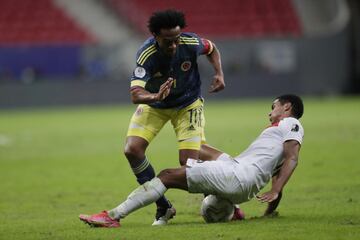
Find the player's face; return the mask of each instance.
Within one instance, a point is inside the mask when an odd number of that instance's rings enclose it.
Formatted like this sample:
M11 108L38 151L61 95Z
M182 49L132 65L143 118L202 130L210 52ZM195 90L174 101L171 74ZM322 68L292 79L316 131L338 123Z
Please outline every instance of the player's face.
M272 111L269 114L269 118L271 123L274 123L278 122L284 118L284 114L286 110L286 108L285 103L283 106L277 98L273 103L271 109L272 107Z
M159 45L160 48L166 55L171 56L175 55L178 44L179 46L181 30L179 26L177 26L177 27L169 29L161 29L159 35L155 35L156 40Z

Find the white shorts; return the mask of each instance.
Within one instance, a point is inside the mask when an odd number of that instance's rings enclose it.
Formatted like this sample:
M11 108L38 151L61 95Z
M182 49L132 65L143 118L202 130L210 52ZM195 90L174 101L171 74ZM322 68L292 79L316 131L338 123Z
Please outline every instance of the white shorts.
M204 161L192 159L187 159L186 178L187 178L188 190L191 193L196 193L213 194L229 200L235 204L245 202L253 198L255 194L258 190L256 186L254 179L257 170L250 166L235 160L227 154L222 154L217 160L211 161Z

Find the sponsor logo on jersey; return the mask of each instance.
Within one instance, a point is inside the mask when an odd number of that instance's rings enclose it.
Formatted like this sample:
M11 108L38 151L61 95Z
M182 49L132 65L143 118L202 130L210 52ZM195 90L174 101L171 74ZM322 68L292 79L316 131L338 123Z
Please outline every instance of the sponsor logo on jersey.
M299 130L299 126L296 124L294 124L291 129L292 132L298 132Z
M191 67L191 62L190 61L186 61L182 63L181 66L182 71L188 71Z
M134 75L138 78L143 78L146 74L146 70L142 67L136 67L134 71Z

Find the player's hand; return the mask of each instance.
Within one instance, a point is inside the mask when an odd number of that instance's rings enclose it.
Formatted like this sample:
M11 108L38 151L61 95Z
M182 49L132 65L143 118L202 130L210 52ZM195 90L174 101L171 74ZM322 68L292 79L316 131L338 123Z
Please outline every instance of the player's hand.
M277 199L279 195L279 193L274 191L269 191L267 192L266 192L262 194L256 196L256 197L259 201L264 203L265 202L269 203Z
M279 212L277 211L273 211L269 213L264 213L263 217L272 218L279 217Z
M272 213L261 215L263 216L255 216L248 218L251 220L258 219L271 218L275 218L280 216L279 212L277 211L273 211Z
M215 75L209 91L211 93L218 92L224 89L225 87L224 76L220 74L216 74L218 75Z
M160 86L159 92L155 95L155 100L157 101L161 101L165 99L170 93L171 88L174 80L172 79L174 78L168 78L168 80Z

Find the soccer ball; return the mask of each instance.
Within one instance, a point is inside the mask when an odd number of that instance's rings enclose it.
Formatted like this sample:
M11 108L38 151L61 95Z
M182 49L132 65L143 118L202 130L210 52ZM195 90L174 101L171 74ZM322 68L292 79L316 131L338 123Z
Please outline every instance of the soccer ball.
M204 199L202 203L201 210L201 214L204 219L207 223L224 222L230 221L233 216L234 212L234 205L228 200L218 197L214 195L209 195L204 198Z

